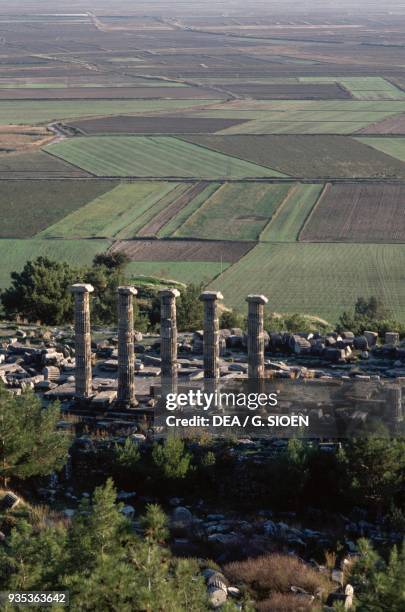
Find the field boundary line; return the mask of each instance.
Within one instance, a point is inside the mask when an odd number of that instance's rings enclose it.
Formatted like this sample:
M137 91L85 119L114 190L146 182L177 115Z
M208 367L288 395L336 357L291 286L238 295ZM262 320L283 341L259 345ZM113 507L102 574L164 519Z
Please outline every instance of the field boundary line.
M303 222L301 227L297 233L297 238L295 242L306 242L301 240L301 236L306 226L309 222L316 209L320 203L324 196L328 192L332 185L332 183L326 182L322 190L306 218Z
M172 235L173 239L190 239L192 238L187 238L183 236L177 236L177 234L181 229L183 227L201 211L208 203L214 195L215 195L227 185L225 181L224 183L219 184L217 188L196 210L192 212L190 216L182 223Z
M268 221L262 229L258 237L258 241L261 242L263 234L267 231L271 224L277 217L286 204L286 203L294 193L299 189L300 183L296 183L291 186L284 198ZM266 242L268 241L263 241Z
M179 183L176 182L172 188L166 193L160 197L145 211L133 219L133 221L129 223L118 231L114 236L114 239L122 240L126 238L119 238L119 235L126 230L132 225L138 221L144 214L149 213L155 209L161 202L165 198L169 196L179 187ZM150 223L151 219L153 219L155 215L153 215L149 220L136 231L136 235L140 231L146 226Z
M269 177L272 178L289 178L292 176L285 173L279 171L269 166L265 166L241 157L231 154L225 153L213 147L209 147L202 144L189 141L184 138L178 137L174 138L182 141L212 152L213 151L219 154L223 155L232 159L232 158L257 166L258 168L262 168L266 170L270 170L280 175L279 177ZM215 134L214 132L213 136L217 135L221 137L221 134ZM237 137L240 134L236 134Z

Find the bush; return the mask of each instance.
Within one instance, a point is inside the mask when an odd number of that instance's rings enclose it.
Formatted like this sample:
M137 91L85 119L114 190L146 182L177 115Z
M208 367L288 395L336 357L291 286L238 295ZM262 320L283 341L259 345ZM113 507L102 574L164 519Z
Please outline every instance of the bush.
M307 565L296 557L280 554L272 554L240 562L233 562L224 567L225 574L231 582L247 585L255 594L259 600L267 599L272 592L279 593L290 593L291 586L297 586L314 595L321 589L325 594L331 590L331 584L326 577Z

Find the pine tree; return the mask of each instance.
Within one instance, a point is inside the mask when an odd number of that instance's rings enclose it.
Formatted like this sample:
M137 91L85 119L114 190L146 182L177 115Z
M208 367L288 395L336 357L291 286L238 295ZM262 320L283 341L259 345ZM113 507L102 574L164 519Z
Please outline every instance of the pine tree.
M60 417L60 406L56 403L46 408L42 407L40 399L31 392L24 393L20 396L15 396L10 393L0 384L0 476L5 487L11 477L23 479L36 475L48 475L54 471L62 468L67 458L67 454L70 443L70 436L64 432L57 430L57 423Z
M163 445L155 443L152 452L152 458L156 467L157 467L164 478L171 479L184 479L192 469L191 463L192 455L186 450L184 441L175 436L169 436Z

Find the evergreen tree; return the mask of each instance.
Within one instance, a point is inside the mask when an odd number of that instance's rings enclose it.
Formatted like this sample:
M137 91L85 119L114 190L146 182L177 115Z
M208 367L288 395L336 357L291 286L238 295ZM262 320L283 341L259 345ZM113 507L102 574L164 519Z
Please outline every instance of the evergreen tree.
M46 408L42 407L40 399L31 392L24 393L20 396L14 396L0 384L0 476L6 488L9 478L25 479L35 475L47 475L56 470L61 469L66 461L70 440L69 435L64 432L57 430L57 423L60 417L60 406L55 403Z
M201 292L203 291L203 284L190 284L185 289L181 290L181 294L177 301L177 324L180 331L194 331L202 328L203 324L203 305L200 299Z
M186 450L184 441L180 438L175 436L168 436L163 445L155 442L152 452L152 458L155 465L163 477L170 480L177 479L185 479L192 469L191 463L192 455Z
M21 315L32 321L38 320L47 325L58 325L72 320L73 314L73 298L69 291L69 287L80 279L81 275L79 271L72 268L66 263L53 261L45 257L39 257L34 261L28 261L20 273L14 271L11 275L13 285L2 293L1 300L6 314L9 318Z

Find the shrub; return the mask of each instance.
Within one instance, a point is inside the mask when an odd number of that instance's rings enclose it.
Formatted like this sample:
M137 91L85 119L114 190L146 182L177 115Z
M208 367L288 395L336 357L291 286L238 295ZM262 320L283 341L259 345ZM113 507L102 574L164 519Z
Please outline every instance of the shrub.
M328 578L307 565L296 557L280 554L271 554L240 562L234 562L227 565L224 570L227 577L233 582L245 584L257 595L258 599L268 598L271 592L282 593L289 593L292 585L299 587L314 595L321 590L326 594L332 588Z
M258 603L257 608L258 612L316 612L314 611L321 608L315 608L313 605L300 600L296 595L275 593L270 598Z

